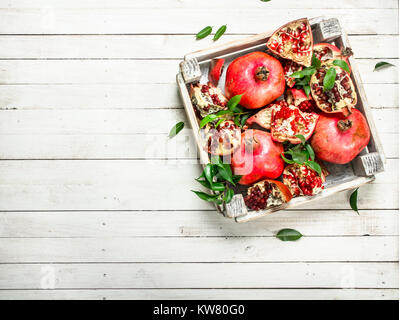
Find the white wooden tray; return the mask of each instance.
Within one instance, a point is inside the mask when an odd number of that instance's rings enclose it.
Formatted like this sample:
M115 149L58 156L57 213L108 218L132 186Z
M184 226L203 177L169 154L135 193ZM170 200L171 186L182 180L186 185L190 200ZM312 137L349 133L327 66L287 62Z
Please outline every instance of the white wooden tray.
M374 174L384 171L385 156L377 135L371 112L353 56L349 60L352 69L351 77L355 85L358 98L356 108L362 112L367 119L371 133L370 141L366 148L350 163L345 165L337 165L325 162L329 174L326 181L324 191L314 196L304 196L293 198L290 202L277 207L259 211L248 211L243 200L243 195L239 193L235 194L232 201L224 207L216 205L217 209L227 217L232 218L237 222L243 222L260 217L279 210L293 207L330 196L338 192L355 188L374 180ZM239 56L254 51L262 51L266 49L266 43L274 30L217 46L187 54L180 64L180 71L177 75L177 81L184 106L199 150L200 160L203 165L210 161L209 155L204 151L199 142L199 120L196 116L189 96L188 85L193 82L200 81L206 84L211 59L224 57L226 71L229 63ZM341 28L337 18L318 17L309 19L313 33L314 43L327 42L332 43L339 47L351 47L346 34ZM224 92L225 71L219 80L219 86ZM240 188L234 191L240 192Z

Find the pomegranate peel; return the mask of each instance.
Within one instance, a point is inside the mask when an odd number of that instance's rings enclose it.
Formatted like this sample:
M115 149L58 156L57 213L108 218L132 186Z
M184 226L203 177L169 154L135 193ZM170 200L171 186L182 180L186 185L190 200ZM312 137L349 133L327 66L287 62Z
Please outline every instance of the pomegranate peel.
M320 109L318 109L315 102L311 96L312 95L307 96L303 89L298 89L292 88L288 89L287 88L285 95L285 99L289 105L293 105L297 107L303 112L315 112Z
M214 59L211 61L210 68L208 78L213 84L213 85L217 86L219 82L221 74L222 74L224 66L225 60L226 59Z
M344 164L348 163L354 159L368 144L370 139L370 131L366 119L362 113L356 109L352 109L352 114L345 118L339 114L324 114L320 115L320 119L310 142L317 158L331 163Z
M317 43L319 44L315 44L313 48L315 56L323 63L325 63L331 66L333 61L338 59L343 60L346 62L350 70L349 56L353 55L351 48L342 48L341 50L337 47L331 44L327 43Z
M234 152L231 163L234 174L242 176L238 184L249 185L262 179L269 178L274 179L280 176L284 168L284 163L280 155L284 150L282 144L274 142L271 138L270 133L263 131L254 129L250 129L241 134L241 146Z
M279 181L271 180L263 180L251 186L247 191L247 194L244 198L245 203L248 208L252 210L263 210L267 208L277 206L288 202L292 199L292 195L290 191L286 185Z
M263 52L252 52L234 60L229 66L226 73L225 91L228 98L232 98L233 96L243 94L240 104L247 109L255 109L263 107L276 99L283 94L285 87L284 73L281 63L275 58Z
M246 123L247 125L251 125L255 123L264 128L268 130L272 129L271 128L271 124L272 112L274 109L278 109L283 105L287 105L285 101L282 100L277 102L270 104L263 109L258 112L247 120Z

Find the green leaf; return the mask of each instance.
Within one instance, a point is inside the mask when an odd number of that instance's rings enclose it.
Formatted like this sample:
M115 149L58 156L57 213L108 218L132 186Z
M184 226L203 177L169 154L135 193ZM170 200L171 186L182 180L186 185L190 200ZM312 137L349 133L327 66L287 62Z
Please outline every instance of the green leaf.
M333 65L340 67L345 70L345 71L350 72L349 66L348 65L344 60L338 59L333 61Z
M299 134L298 134L294 136L300 139L302 144L305 144L306 143L306 139L303 135Z
M233 179L233 181L235 184L239 182L241 180L242 176L243 175L234 175L232 181Z
M321 65L321 61L314 55L316 54L313 54L312 59L312 66L316 68L317 69L319 69Z
M208 115L200 121L200 128L202 128L207 124L210 122L211 122L216 119L220 117L219 116L214 114L209 114L211 115Z
M227 25L224 25L220 27L215 34L213 40L215 41L219 39L225 32L227 28Z
M222 164L224 165L220 166L217 167L219 175L225 180L235 185L234 181L233 180L232 172L230 166L227 164Z
M240 115L236 115L234 118L234 123L238 126L240 126Z
M298 71L297 71L291 74L290 77L293 78L302 78L304 77L304 73L303 75L302 70Z
M310 157L313 162L315 158L315 154L313 149L309 143L308 143L304 145L306 146L305 147L308 152Z
M243 95L242 94L240 95L236 95L234 96L229 100L227 104L227 108L232 111L235 112L236 108L240 101ZM243 109L239 110L242 111L242 110Z
M205 167L203 171L205 179L209 182L212 187L213 181L213 175L212 168L212 164L210 164L208 163Z
M179 122L170 130L169 137L170 138L171 138L177 135L184 127L184 122Z
M247 120L250 116L250 114L245 114L247 115L243 115L241 118L240 125L241 129L245 124Z
M227 189L225 192L223 199L225 202L226 203L232 202L231 201L234 195L234 191L231 189Z
M212 28L211 26L207 26L196 34L196 39L202 39L206 37L212 32Z
M216 124L216 128L220 126L225 120L226 119L219 119L217 123Z
M378 62L375 66L374 70L372 71L376 71L382 69L382 68L391 67L391 66L396 67L396 65L386 62L382 61L383 62Z
M331 68L329 69L328 69L325 76L323 80L323 91L331 90L334 86L335 81L336 77L336 72L335 68Z
M351 194L350 199L350 205L352 209L353 210L357 212L359 214L357 205L358 191L359 188L358 188Z
M292 160L288 159L284 156L284 153L282 153L281 156L284 161L289 164L291 164L296 163Z
M259 0L263 2L268 2L272 0Z
M322 172L322 170L320 166L317 162L313 161L306 161L305 164L309 167L315 171L321 176Z
M301 79L296 81L295 83L298 87L299 86L309 85L309 84L311 77L312 76L306 76Z
M306 152L303 150L299 151L296 151L292 152L292 159L295 163L302 164L306 161L308 160Z
M190 190L193 192L201 199L209 202L213 202L219 204L220 204L223 202L219 199L217 198L221 195L211 195L200 191Z
M310 67L304 68L303 70L297 71L291 74L290 77L295 78L302 78L306 76L310 76L314 74L316 72L316 68L312 66Z
M215 114L219 116L227 114L231 114L233 112L230 110L222 110L218 112Z
M311 89L309 84L307 84L303 86L303 89L307 97L309 97L309 96Z
M207 180L201 179L194 179L198 182L203 186L206 188L210 189L214 191L224 191L225 189L225 185L223 183L217 182L213 182L212 186Z
M302 234L296 230L287 228L285 229L281 229L276 235L277 238L283 241L294 241L299 240L302 236Z

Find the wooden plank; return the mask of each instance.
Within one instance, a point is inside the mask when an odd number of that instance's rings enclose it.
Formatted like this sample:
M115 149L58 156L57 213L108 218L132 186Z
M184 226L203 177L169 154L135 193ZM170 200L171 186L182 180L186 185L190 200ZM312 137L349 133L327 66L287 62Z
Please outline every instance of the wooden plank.
M136 83L138 84L105 84L101 85L85 84L59 85L55 84L45 85L0 85L0 109L105 109L134 109L146 107L146 109L155 108L182 108L182 103L178 94L176 83L162 84ZM399 108L399 84L365 84L364 86L370 105L374 108Z
M186 130L173 139L169 139L166 134L116 134L112 133L94 134L37 134L33 135L28 133L24 134L0 134L0 159L103 159L198 159L195 143ZM388 158L399 158L399 133L382 133L380 136L385 153ZM148 149L148 143L157 143L157 148Z
M392 210L361 210L359 215L350 210L313 210L299 211L290 210L280 212L243 224L237 224L214 211L91 211L33 212L0 212L0 238L54 238L58 237L69 238L94 238L103 237L107 238L132 237L270 237L275 235L277 231L283 228L294 228L306 236L362 236L366 235L377 236L399 236L399 228L398 211ZM363 198L363 189L360 189L360 198Z
M0 36L1 59L147 59L151 58L158 59L182 59L187 52L195 51L215 45L211 36L200 41L196 40L194 35L84 35L34 36L36 37L19 35L20 36ZM393 58L399 56L399 37L395 35L357 35L348 37L356 58L367 58L371 59L384 58ZM224 35L217 44L245 38L249 35Z
M175 76L178 71L178 60L0 60L0 68L3 72L0 73L0 84L125 84L143 84L164 83L171 84L176 82ZM399 83L399 75L395 68L386 68L377 72L373 72L375 64L380 60L377 59L358 59L357 63L362 79L364 83L387 83L394 84ZM394 64L398 64L398 59L383 59L386 61Z
M125 263L121 264L0 264L0 289L35 289L46 288L69 289L78 288L82 289L95 288L103 289L112 288L128 289L145 288L307 288L385 288L394 289L399 288L399 264L395 263L172 263L138 263Z
M0 22L0 29L2 34L146 34L197 33L204 25L204 16L207 16L207 25L220 25L220 13L223 12L223 23L229 25L229 33L256 33L275 29L282 24L282 15L286 22L304 16L313 17L325 15L339 17L342 24L349 34L390 34L397 33L398 27L398 11L393 9L335 8L318 9L312 8L302 8L288 11L286 7L270 10L266 5L264 8L250 7L245 7L245 19L242 19L242 11L230 6L219 9L211 10L209 5L201 4L188 8L173 8L167 7L157 11L152 8L137 9L133 8L67 8L53 9L51 6L31 9L0 9L0 15L3 17ZM262 31L259 25L259 19L267 22ZM178 25L175 21L179 21Z
M176 0L147 0L143 2L124 0L113 0L115 1L99 0L95 1L89 0L59 0L55 2L50 0L37 0L33 2L28 0L5 0L0 3L0 8L14 8L18 9L50 7L51 8L89 8L93 9L100 8L105 8L109 9L116 8L133 8L137 9L148 8L191 8L201 6L211 8L226 9L226 4L221 2L217 2L210 0L204 0L199 3L195 0L186 0L182 1ZM309 4L306 1L301 4L294 0L285 0L283 4L279 1L275 1L267 4L263 4L259 2L243 2L240 0L229 0L229 7L240 8L249 8L247 7L272 9L279 8L321 8L326 9L331 8L331 4L324 2L316 2ZM334 3L336 8L398 8L396 0L338 0Z
M298 241L288 244L274 237L262 238L257 237L235 238L131 238L120 237L114 238L56 238L50 239L44 238L12 238L0 239L0 262L5 263L90 263L161 262L284 262L333 262L380 262L384 261L388 262L399 261L399 237L386 236L373 237L367 236L365 237L304 237ZM331 250L331 248L339 248L339 250Z
M75 135L86 134L84 135L107 134L168 134L172 126L179 121L186 121L186 116L183 109L139 109L133 110L123 109L121 110L4 110L0 111L0 135L18 135L22 134L41 135ZM399 109L374 109L372 114L379 133L398 133L398 128L396 124L392 119L396 119L399 115Z
M395 300L399 299L399 289L277 289L175 289L107 289L75 290L71 289L63 290L50 290L0 290L0 300L62 300L66 299L87 300L133 300L131 299L185 300L189 299L196 300L212 300L210 299L233 300L247 299L254 300L267 300L271 299L284 300L296 300L299 298L305 300L340 300L344 299L355 300Z
M159 160L144 161L138 160L116 160L112 161L102 160L89 161L85 160L33 161L10 161L0 161L0 211L19 210L135 210L198 210L205 209L212 210L213 206L197 198L190 190L200 188L193 178L200 176L200 166L193 160L171 160L167 161ZM376 181L361 188L358 203L360 209L399 209L399 200L397 196L399 189L397 182L399 178L398 159L389 159L386 165L386 171L377 175ZM333 197L297 208L306 209L349 209L348 192L342 192Z

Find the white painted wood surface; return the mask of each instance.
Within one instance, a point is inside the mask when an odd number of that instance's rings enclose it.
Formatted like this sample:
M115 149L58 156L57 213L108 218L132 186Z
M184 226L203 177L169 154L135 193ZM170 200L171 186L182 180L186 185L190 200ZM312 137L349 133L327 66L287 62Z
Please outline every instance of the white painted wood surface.
M197 299L204 298L297 299L399 299L399 103L399 67L373 72L374 63L383 60L399 65L399 16L397 0L306 1L212 0L113 0L36 0L0 0L0 299ZM362 187L359 192L360 216L350 210L347 193L294 210L279 212L258 220L239 225L218 215L211 206L195 198L189 190L197 187L193 179L201 169L196 163L197 155L188 130L169 141L166 135L172 125L185 118L174 82L179 60L186 53L212 45L212 39L196 41L193 35L205 25L228 24L228 32L219 41L228 41L273 28L293 18L319 15L338 16L348 33L388 160L386 170L372 184ZM305 236L296 243L281 242L273 236L279 229L289 227L301 231Z

